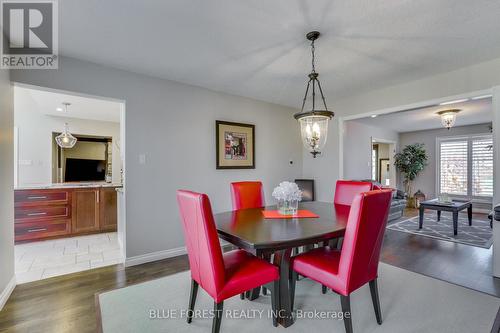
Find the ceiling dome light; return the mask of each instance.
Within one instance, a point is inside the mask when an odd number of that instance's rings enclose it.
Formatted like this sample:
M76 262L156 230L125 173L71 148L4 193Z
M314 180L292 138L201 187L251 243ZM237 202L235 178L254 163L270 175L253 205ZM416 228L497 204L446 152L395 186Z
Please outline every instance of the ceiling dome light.
M449 130L452 126L453 127L456 121L456 117L457 113L461 111L460 109L451 109L447 110L443 110L436 113L441 117L441 122L443 126Z
M320 32L316 31L312 31L307 34L306 37L311 42L312 64L312 70L310 74L308 74L309 79L303 101L301 111L293 116L299 121L301 129L301 136L304 145L315 158L319 154L326 143L329 120L334 117L334 112L328 110L320 82L318 79L319 74L315 70L315 49L314 42L320 36ZM316 108L316 86L319 91L324 109L320 109ZM312 85L311 96L311 110L307 111L304 111L305 106L309 91Z
M57 144L62 148L73 148L77 142L77 138L74 137L69 131L69 127L67 123L65 123L63 132L55 138ZM67 113L67 107L72 104L66 102L62 104L65 106L65 113Z

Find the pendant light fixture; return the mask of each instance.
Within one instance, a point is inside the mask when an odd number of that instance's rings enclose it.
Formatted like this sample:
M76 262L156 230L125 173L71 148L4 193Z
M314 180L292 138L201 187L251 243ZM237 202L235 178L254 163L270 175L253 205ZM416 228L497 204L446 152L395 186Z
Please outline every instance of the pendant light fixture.
M311 42L312 66L312 70L310 74L308 74L309 79L303 101L301 111L293 116L299 121L301 132L301 136L304 145L315 158L319 154L326 143L329 120L334 116L334 112L328 110L320 82L318 79L319 74L315 70L315 41L320 37L320 32L316 31L313 31L306 34L306 38ZM311 110L304 110L308 96L311 90ZM323 107L319 106L316 100L316 89L318 89Z
M62 148L73 148L77 142L77 138L74 137L69 131L69 127L67 123L65 123L64 130L60 135L58 135L55 139L58 145ZM67 115L67 107L72 104L70 103L65 102L61 104L63 104L65 108L65 112Z
M441 117L441 122L443 126L449 130L452 126L453 127L456 121L456 115L462 110L458 109L449 109L447 110L443 110L436 113Z

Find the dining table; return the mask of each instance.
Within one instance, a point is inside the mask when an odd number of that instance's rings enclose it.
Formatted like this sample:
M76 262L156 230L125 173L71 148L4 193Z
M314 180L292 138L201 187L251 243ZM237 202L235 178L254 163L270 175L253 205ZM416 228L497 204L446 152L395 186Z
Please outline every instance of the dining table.
M299 203L299 210L309 210L318 216L313 218L264 218L263 210L276 210L276 206L236 210L215 214L214 218L219 237L239 248L247 251L259 257L268 259L272 257L272 261L279 269L280 274L277 306L278 318L278 323L284 327L290 327L293 323L289 284L290 266L292 255L292 249L300 247L311 247L343 236L347 222L349 210L349 206L337 205L330 203L314 201ZM257 291L251 299L258 297L260 288Z

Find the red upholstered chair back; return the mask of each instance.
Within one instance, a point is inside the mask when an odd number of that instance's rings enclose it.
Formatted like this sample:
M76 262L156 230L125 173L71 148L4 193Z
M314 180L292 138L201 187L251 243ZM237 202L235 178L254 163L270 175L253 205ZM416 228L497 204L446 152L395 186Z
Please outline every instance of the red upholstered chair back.
M341 205L345 205L350 206L353 201L355 196L360 193L367 192L372 190L372 182L355 181L341 180L336 181L336 186L334 198L334 204Z
M359 194L355 197L351 207L344 237L339 265L339 277L344 280L346 288L345 292L348 294L361 286L377 277L377 273L381 247L382 243L388 216L392 190L375 190L365 193Z
M206 194L202 194L189 191L177 190L177 198L184 232L190 267L192 279L196 281L210 295L215 298L224 286L225 278L224 274L225 270L220 244L212 213L210 201Z
M231 183L231 191L233 207L233 210L245 209L250 208L258 208L264 206L264 198L262 186L262 183L258 181L246 181L242 182L235 182Z

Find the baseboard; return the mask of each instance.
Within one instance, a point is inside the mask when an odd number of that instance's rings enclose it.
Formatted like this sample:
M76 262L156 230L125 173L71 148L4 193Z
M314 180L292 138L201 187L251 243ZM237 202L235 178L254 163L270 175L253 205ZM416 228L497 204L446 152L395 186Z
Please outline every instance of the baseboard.
M0 311L2 310L5 305L11 294L15 288L16 286L16 282L15 277L14 275L7 285L0 295Z
M177 247L179 248L168 249L170 250L159 251L138 256L130 257L125 260L125 267L135 266L138 265L174 257L187 254L187 251L185 247ZM227 246L232 245L224 240L220 240L221 247L224 248Z
M165 259L182 255L186 254L187 252L185 247L180 247L167 250L154 252L142 255L126 258L125 263L125 267L129 267L146 263Z

